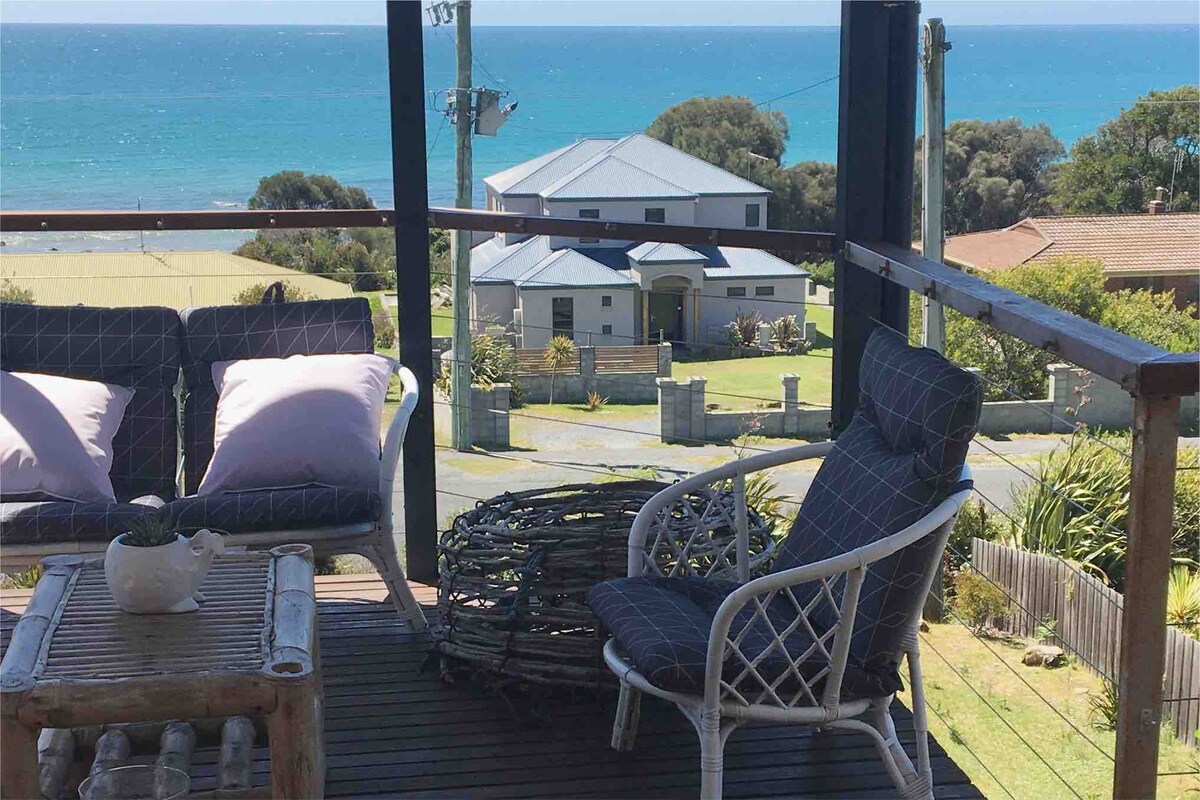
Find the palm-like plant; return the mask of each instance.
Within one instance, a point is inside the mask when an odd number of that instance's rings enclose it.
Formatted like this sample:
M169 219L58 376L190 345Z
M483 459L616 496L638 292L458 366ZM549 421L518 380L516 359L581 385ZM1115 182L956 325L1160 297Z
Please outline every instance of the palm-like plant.
M1200 571L1189 570L1186 566L1179 565L1173 568L1168 582L1167 615L1168 623L1177 626L1182 630L1194 636L1200 633Z
M551 370L549 404L554 405L554 391L555 379L558 369L570 362L576 351L576 346L573 340L564 335L556 335L550 341L544 353L544 361Z

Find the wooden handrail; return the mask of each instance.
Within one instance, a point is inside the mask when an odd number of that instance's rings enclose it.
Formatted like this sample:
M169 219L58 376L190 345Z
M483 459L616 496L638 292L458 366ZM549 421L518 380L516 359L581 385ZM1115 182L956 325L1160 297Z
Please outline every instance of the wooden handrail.
M572 237L715 245L817 253L832 253L834 237L830 233L696 226L568 218L434 207L427 211L430 226L456 230L492 231L536 235L558 235ZM330 210L102 211L0 211L0 232L77 231L234 230L276 230L330 227L389 227L395 225L396 213L393 209L342 209Z
M908 249L887 243L846 243L845 259L915 292L921 293L1017 338L1060 355L1063 359L1114 381L1133 394L1184 395L1200 392L1200 353L1170 353L1141 340L1120 333L966 273L932 261Z

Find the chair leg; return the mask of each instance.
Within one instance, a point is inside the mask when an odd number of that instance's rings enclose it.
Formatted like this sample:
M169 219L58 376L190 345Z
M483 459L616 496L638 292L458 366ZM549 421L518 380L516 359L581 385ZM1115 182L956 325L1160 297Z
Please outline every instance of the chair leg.
M923 784L926 791L918 796L933 798L933 781L929 755L927 713L919 651L919 646L914 635L908 646L907 653L912 702L912 708L917 756L916 770L919 782Z
M612 736L611 747L617 751L628 751L633 749L635 742L640 716L641 692L625 681L620 682L620 692Z
M900 742L890 712L891 697L872 706L867 713L870 727L879 735L874 737L877 748L900 796L908 800L919 798L933 799L933 789L931 772L919 773ZM918 706L915 694L913 706ZM916 736L921 742L921 732Z
M722 732L719 712L701 712L699 729L700 743L701 783L700 800L721 800L723 789L723 748L728 732Z
M380 540L364 554L375 566L388 589L390 598L399 615L410 625L415 632L423 632L427 626L426 618L407 582L406 577L399 563L394 543L390 537L381 535Z

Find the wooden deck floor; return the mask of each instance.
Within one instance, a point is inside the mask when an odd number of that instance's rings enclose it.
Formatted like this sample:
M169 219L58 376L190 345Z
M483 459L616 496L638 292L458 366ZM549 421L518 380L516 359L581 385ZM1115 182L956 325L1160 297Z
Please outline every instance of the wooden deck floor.
M586 698L557 709L538 725L521 725L505 699L439 680L436 668L419 671L427 650L424 639L406 630L384 602L385 590L373 576L333 576L317 578L326 708L327 794L332 797L448 797L461 798L668 797L695 798L698 794L698 745L689 724L672 708L646 698L637 748L629 754L609 750L613 701ZM726 797L889 797L895 794L866 736L810 732L796 727L754 726L734 732L726 751ZM936 743L932 743L937 797L950 799L982 796ZM193 769L193 788L199 792L213 787L216 753L212 748L197 751ZM29 595L26 591L0 592L4 640ZM268 781L267 752L255 750L256 783ZM896 709L903 740L911 741L911 721L905 709ZM420 602L433 602L430 589L418 589Z

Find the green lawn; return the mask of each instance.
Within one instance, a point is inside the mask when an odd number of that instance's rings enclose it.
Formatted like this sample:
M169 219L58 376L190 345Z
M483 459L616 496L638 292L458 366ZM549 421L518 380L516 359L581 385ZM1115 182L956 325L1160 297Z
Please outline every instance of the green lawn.
M799 398L801 402L824 406L830 403L832 379L832 341L833 313L830 307L811 305L806 307L806 320L817 322L817 348L804 356L764 356L752 358L678 362L673 363L672 376L678 380L694 376L707 378L706 402L731 410L745 410L766 407L768 403L782 401L781 373L792 373L800 375Z
M1115 733L1092 729L1089 696L1100 688L1100 680L1075 663L1052 670L1021 664L1025 644L996 640L980 641L960 624L932 625L929 633L921 635L921 655L928 706L930 731L957 764L988 797L1007 796L996 784L998 778L1015 798L1069 797L1071 793L1020 739L1024 740L1085 798L1111 796L1113 762L1107 757L1115 752ZM1159 772L1182 772L1198 770L1198 752L1175 740L1165 727L1160 746ZM1157 796L1164 798L1200 798L1200 775L1160 777ZM1100 748L1096 750L1047 706L1046 700ZM994 712L972 691L972 687L994 708ZM907 691L900 696L905 703L912 702ZM1021 735L1016 736L996 712ZM1046 699L1041 700L1028 686Z

